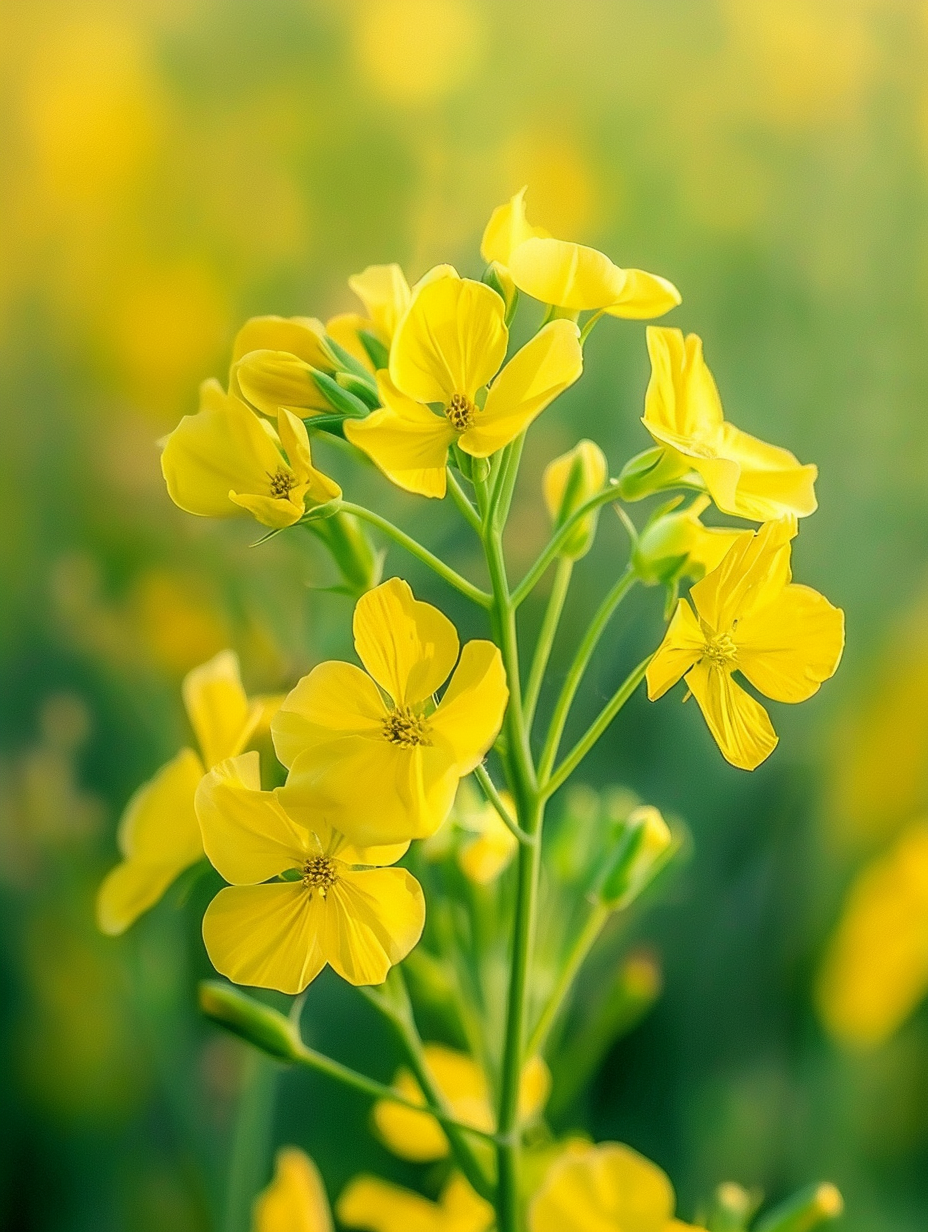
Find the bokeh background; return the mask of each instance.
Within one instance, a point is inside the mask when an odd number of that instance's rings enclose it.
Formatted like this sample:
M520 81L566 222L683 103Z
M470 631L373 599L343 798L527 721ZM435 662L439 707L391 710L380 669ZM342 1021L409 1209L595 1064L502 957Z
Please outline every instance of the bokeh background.
M478 240L489 210L527 182L533 220L674 280L685 299L667 322L700 332L732 420L820 465L820 511L801 527L796 573L847 609L849 641L840 675L803 708L776 707L781 748L752 776L726 766L691 706L634 701L582 774L592 786L621 783L685 820L693 836L688 864L629 932L661 968L664 992L652 1013L607 1055L585 1110L593 1132L629 1142L669 1169L688 1216L720 1180L733 1179L780 1197L807 1180L832 1179L845 1191L847 1232L921 1231L928 1220L928 861L921 819L928 815L928 7L923 0L179 0L36 0L0 9L0 395L4 412L0 458L0 1226L14 1230L181 1232L217 1228L240 1091L258 1102L279 1083L272 1135L314 1151L335 1191L358 1165L410 1180L365 1133L366 1105L303 1076L249 1075L256 1061L197 1017L192 988L208 970L195 921L213 885L189 878L122 940L98 937L91 912L96 884L115 859L115 822L132 789L187 740L178 689L184 671L231 644L252 690L285 689L315 660L347 651L348 600L329 593L331 566L299 529L252 549L253 526L205 523L174 510L162 487L155 441L195 407L198 382L224 373L235 328L255 312L326 315L355 307L344 280L370 262L399 260L413 277L441 259L479 277ZM648 369L641 325L606 320L588 344L588 375L535 429L508 543L515 561L529 561L545 536L537 469L584 434L601 442L614 468L649 443L638 421ZM310 1039L388 1079L396 1054L349 988L321 979L306 1013ZM374 499L443 552L465 548L451 515L393 492L370 471L340 471L353 499ZM629 602L594 669L599 694L659 636L659 596ZM608 518L567 611L568 641L624 548L619 524ZM387 562L468 625L448 595L392 551Z

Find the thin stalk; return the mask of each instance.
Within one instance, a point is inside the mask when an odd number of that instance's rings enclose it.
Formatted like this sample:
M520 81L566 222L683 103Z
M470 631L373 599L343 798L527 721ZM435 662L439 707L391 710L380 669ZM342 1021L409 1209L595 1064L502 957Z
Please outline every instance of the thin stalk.
M531 1035L527 1050L529 1057L541 1051L585 960L600 934L612 910L599 901L593 909L580 933L577 937L558 978L556 985Z
M276 1088L279 1066L267 1056L250 1050L246 1059L246 1070L233 1131L222 1228L224 1232L248 1232L251 1226L253 1200L266 1181L270 1160Z
M539 776L543 782L550 776L571 707L591 658L616 608L637 580L637 575L632 567L628 566L602 601L587 629L574 657L557 700L539 765Z
M608 727L618 712L631 696L642 680L653 655L649 655L633 670L587 730L565 757L556 770L542 787L542 794L546 800L563 785Z
M553 584L537 641L525 695L524 706L526 726L531 729L540 692L569 587L574 563L572 559L563 556L559 558Z
M475 532L479 534L481 530L481 524L479 515L450 467L447 467L447 486L455 503L465 519Z
M553 536L518 585L513 589L511 597L512 605L517 608L531 592L548 567L560 553L562 547L566 543L575 527L590 513L605 504L619 500L617 485L612 484L578 507Z
M592 314L583 325L580 332L580 344L583 345L595 326L605 313L606 309L600 309Z
M521 843L529 843L533 840L517 823L510 815L485 767L481 763L473 772L487 800L494 808L506 826Z
M350 513L376 527L410 553L428 566L449 584L481 607L488 608L490 604L490 596L461 576L426 548L388 520L362 506L343 501L340 507L342 512Z
M501 532L508 518L524 445L525 434L524 432L507 447L505 468L501 473L495 489L492 507L495 527Z

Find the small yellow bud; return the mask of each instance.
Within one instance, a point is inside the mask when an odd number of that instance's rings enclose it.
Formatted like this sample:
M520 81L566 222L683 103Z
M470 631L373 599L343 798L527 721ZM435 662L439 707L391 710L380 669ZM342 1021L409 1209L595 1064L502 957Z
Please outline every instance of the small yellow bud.
M589 440L581 440L572 450L549 463L544 472L542 484L545 502L556 530L562 526L580 506L602 490L608 476L608 466L605 456L599 446ZM564 556L576 560L585 555L591 548L599 513L595 510L578 524L561 550Z

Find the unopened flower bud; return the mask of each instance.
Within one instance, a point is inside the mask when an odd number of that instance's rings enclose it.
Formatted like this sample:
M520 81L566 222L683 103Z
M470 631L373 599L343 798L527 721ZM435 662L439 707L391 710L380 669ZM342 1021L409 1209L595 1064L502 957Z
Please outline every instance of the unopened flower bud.
M545 502L556 530L563 526L577 509L602 490L607 478L608 466L602 450L591 440L581 440L573 449L550 462L544 472L542 484ZM598 518L598 511L593 511L579 522L560 551L563 556L576 560L585 555L592 545Z
M685 509L678 509L681 498L657 513L645 526L634 548L633 565L640 580L646 585L672 584L684 576L698 580L717 566L743 531L730 528L706 528L698 518L710 502L708 496L700 496Z
M298 1058L302 1046L293 1023L283 1014L225 983L211 980L199 984L199 1006L205 1016L271 1056L288 1062Z
M843 1211L843 1200L839 1190L832 1183L821 1183L807 1187L762 1217L755 1226L755 1232L811 1232L822 1224L838 1217Z
M503 300L506 308L505 315L505 323L509 326L515 314L518 302L519 293L507 268L498 262L493 260L487 267L482 277L482 281L498 293Z
M614 909L625 909L637 898L664 864L673 844L673 837L659 810L652 806L641 806L631 813L621 834L599 892L602 901Z
M632 458L623 468L618 480L618 494L623 501L632 502L677 486L679 480L685 476L695 483L701 483L698 474L692 471L684 458L672 450L659 446L647 450Z

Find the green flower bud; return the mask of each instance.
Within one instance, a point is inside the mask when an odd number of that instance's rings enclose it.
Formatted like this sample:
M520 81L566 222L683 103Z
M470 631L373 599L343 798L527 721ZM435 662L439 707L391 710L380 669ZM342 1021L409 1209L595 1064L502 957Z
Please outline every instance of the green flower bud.
M631 813L622 831L603 880L599 893L602 902L616 910L626 908L637 898L667 861L673 849L673 837L659 810L652 806L641 806Z
M820 1183L803 1189L760 1219L755 1226L755 1232L810 1232L822 1224L839 1216L843 1210L843 1199L838 1189L831 1183Z
M698 518L710 502L708 496L698 498L685 509L678 509L683 497L679 497L655 512L644 528L634 548L632 562L640 580L646 585L672 585L685 576L698 580L717 566L734 543L745 532L731 528L706 528Z
M691 469L683 457L671 450L658 446L645 451L630 460L623 468L618 481L618 494L623 501L632 502L674 487L685 477L688 484L703 486L699 475Z
M286 1061L298 1060L302 1047L295 1026L284 1014L254 999L231 985L211 980L199 984L199 1006L206 1017L273 1057Z
M327 546L344 579L346 592L359 596L377 585L381 578L383 554L375 551L362 525L357 518L347 512L336 512L332 517L305 523Z
M602 450L591 440L581 440L572 450L549 463L544 472L542 483L544 499L556 531L560 528L579 507L602 490L608 476L608 465ZM561 550L563 556L576 560L585 555L592 545L598 519L598 510L591 513L576 526Z

